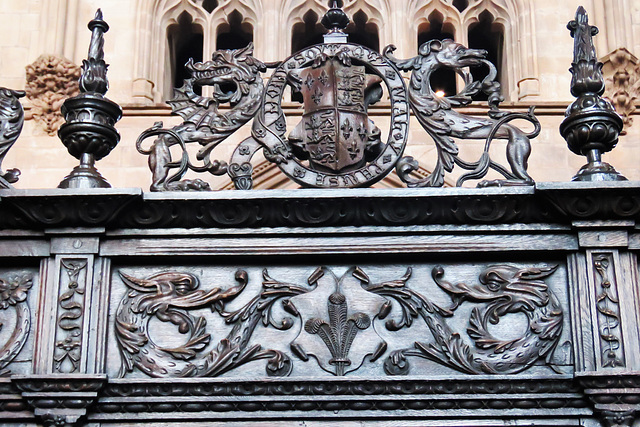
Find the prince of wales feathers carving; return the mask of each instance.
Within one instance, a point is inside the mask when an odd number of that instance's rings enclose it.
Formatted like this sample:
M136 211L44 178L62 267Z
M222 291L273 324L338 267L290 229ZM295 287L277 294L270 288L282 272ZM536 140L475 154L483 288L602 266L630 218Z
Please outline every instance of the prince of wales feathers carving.
M208 291L199 289L199 280L194 274L183 272L163 272L141 279L120 272L120 276L129 289L116 311L116 336L122 357L121 377L136 368L152 377L197 377L218 376L254 360L267 359L267 375L289 375L293 367L291 357L279 350L266 349L250 342L259 325L285 331L296 325L301 329L289 346L293 354L306 364L312 356L323 370L338 377L358 369L365 363L372 363L387 353L383 368L390 375L405 374L409 371L408 356L418 356L468 374L513 374L526 370L543 358L552 369L551 358L561 336L563 325L562 307L544 280L555 272L557 267L517 267L506 265L492 265L483 269L479 275L479 285L453 284L443 280L443 267L433 267L432 276L437 286L452 298L452 307L442 308L406 284L412 276L411 268L398 280L373 283L361 267L352 267L338 279L330 269L322 266L312 273L304 286L274 280L264 269L261 292L236 311L226 311L225 305L242 293L249 278L244 270L237 270L236 279L239 284L224 290L216 287ZM388 345L375 328L378 321L386 318L385 328L391 332L410 327L415 319L421 318L434 338L433 342L415 341L415 348L387 350ZM489 331L489 324L498 324L502 316L522 312L528 319L527 329L520 338L499 339ZM149 322L153 318L175 325L180 333L186 335L186 343L173 347L164 347L154 342L150 335ZM204 353L211 341L204 316L193 316L190 310L209 308L222 317L231 329L210 352ZM464 301L480 304L472 309L466 331L475 345L468 345L448 321ZM273 310L278 302L286 313L294 316L278 319Z

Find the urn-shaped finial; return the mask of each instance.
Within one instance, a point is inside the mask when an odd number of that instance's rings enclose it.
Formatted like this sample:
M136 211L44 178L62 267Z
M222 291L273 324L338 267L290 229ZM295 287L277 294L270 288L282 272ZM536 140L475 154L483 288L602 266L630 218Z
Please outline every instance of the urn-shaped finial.
M570 70L572 74L571 93L577 98L568 108L565 114L565 118L560 127L560 132L567 142L569 148L573 153L587 156L588 162L572 180L577 181L610 181L627 180L610 165L601 159L601 154L610 151L615 147L618 141L618 136L623 126L622 120L608 101L600 96L604 91L604 80L601 69L603 64L598 61L592 37L598 33L598 29L588 24L588 16L582 5L577 10L575 19L569 22L567 26L574 41L573 61Z
M324 43L346 43L348 37L344 30L348 25L350 21L350 19L336 0L332 0L330 9L326 12L321 21L322 25L328 30L328 33L324 35Z
M83 60L82 73L79 81L81 94L77 96L66 100L61 109L66 121L60 128L58 134L69 153L80 160L80 164L59 184L59 188L85 188L110 187L109 183L103 178L94 166L95 161L105 157L119 142L120 136L114 126L121 117L122 111L119 105L104 97L108 89L107 70L108 66L104 60L104 33L108 31L109 27L102 17L102 11L98 9L93 20L91 20L88 26L92 33L87 59Z

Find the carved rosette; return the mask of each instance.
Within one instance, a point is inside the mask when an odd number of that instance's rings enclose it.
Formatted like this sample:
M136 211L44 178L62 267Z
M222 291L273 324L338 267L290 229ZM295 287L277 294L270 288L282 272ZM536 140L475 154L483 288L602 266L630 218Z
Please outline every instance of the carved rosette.
M79 94L78 80L81 72L80 67L65 58L53 55L41 55L36 61L26 66L26 85L25 92L32 105L31 111L34 121L39 124L48 135L55 136L57 131L64 122L61 108L65 99Z

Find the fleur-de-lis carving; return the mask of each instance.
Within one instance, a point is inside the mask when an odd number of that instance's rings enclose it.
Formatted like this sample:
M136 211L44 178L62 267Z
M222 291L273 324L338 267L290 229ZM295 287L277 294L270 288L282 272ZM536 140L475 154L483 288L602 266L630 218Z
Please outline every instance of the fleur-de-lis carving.
M347 139L351 136L351 134L353 131L353 127L349 121L347 117L341 125L341 129L343 133L344 138Z
M311 97L313 101L316 105L320 104L321 101L324 94L323 93L317 86L315 91L311 96Z
M310 73L307 77L307 79L305 80L305 84L310 90L315 82L315 81Z
M332 357L328 364L336 366L336 375L340 376L344 375L345 368L351 364L348 354L354 339L359 330L367 329L371 324L371 319L366 313L358 312L347 319L348 307L345 296L337 292L330 295L328 307L329 323L324 320L317 318L311 318L304 324L305 331L311 334L317 334L323 341L331 353Z
M329 79L328 75L324 69L318 78L318 79L322 84L323 86L327 86L328 81Z

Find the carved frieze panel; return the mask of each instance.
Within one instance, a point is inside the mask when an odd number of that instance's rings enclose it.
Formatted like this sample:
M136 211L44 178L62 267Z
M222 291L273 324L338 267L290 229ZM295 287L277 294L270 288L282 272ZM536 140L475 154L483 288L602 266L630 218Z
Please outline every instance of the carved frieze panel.
M26 95L33 105L32 114L34 119L48 135L55 136L58 129L64 122L60 109L65 99L77 95L79 91L78 79L80 78L80 67L65 58L52 55L42 55L34 62L26 66Z
M15 372L11 364L22 350L29 339L32 326L32 316L29 298L29 294L33 286L34 276L34 271L13 271L9 272L1 271L0 276L0 376L7 376Z
M57 315L55 319L55 335L53 353L53 361L52 372L63 373L74 373L79 372L83 347L83 338L86 334L85 327L85 306L87 302L86 295L88 291L87 286L91 287L93 256L65 256L59 258L59 282L57 304Z
M592 281L591 297L595 308L593 316L594 320L594 339L596 351L596 358L599 362L599 368L620 368L626 366L625 353L625 345L623 337L622 308L619 293L619 287L617 271L620 267L617 251L604 251L594 250L587 253L587 261L590 265Z
M360 376L466 374L540 374L569 373L572 368L569 317L567 313L566 268L556 262L496 263L474 265L454 264L443 266L434 264L334 266L170 266L121 266L113 268L111 306L107 374L126 378L147 377L321 376L338 377L346 375Z

